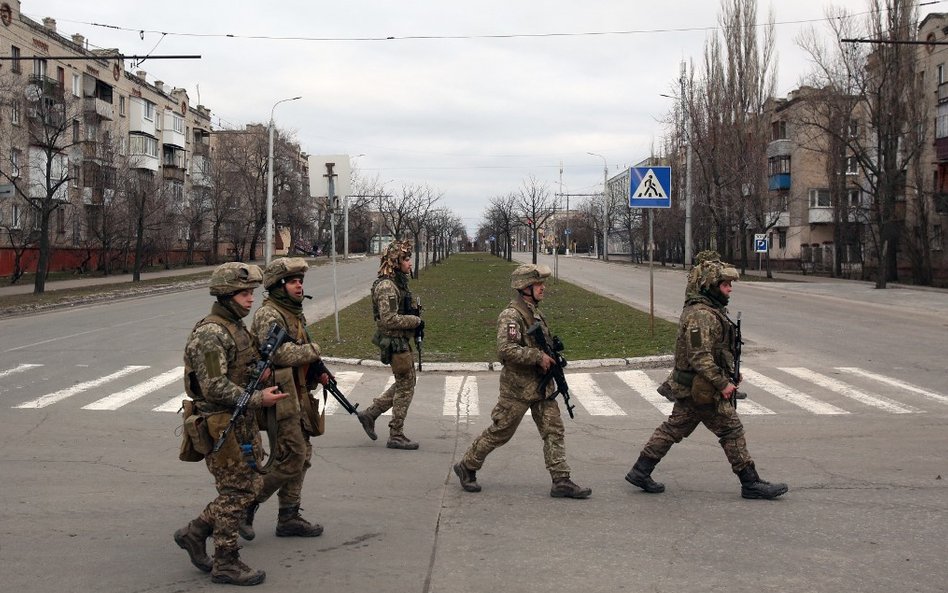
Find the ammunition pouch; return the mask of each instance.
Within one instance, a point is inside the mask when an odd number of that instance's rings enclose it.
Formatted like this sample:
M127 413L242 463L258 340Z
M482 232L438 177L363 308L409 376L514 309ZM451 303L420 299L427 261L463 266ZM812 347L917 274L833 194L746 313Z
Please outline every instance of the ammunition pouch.
M706 405L713 404L716 400L719 391L709 382L696 372L677 369L674 369L671 374L671 379L676 383L688 388L688 394L684 397L690 396L694 405Z
M203 417L195 413L193 400L185 399L182 403L183 418L182 431L182 440L179 452L179 459L188 462L197 462L203 460L206 454L210 452L213 444L204 424Z
M240 444L252 444L255 450L260 448L257 439L258 432L256 419L251 412L238 419L234 427L228 434L221 448L214 455L221 459L225 459L238 464L245 463ZM231 412L222 412L206 416L205 423L212 440L216 442L230 423Z
M380 351L380 361L384 364L391 364L393 354L410 351L410 343L408 338L402 337L384 335L380 330L376 330L371 342L378 347Z

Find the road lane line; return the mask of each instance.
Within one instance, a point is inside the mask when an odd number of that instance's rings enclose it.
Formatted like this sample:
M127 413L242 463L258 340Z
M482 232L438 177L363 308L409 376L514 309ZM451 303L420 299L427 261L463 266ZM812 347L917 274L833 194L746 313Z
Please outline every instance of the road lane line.
M657 384L643 371L639 370L618 371L614 374L641 397L656 408L664 415L670 415L674 404L656 392Z
M152 409L152 411L177 413L182 406L182 401L185 399L190 399L188 395L182 392L182 393L172 398L166 402Z
M838 370L872 379L908 391L919 394L944 404L948 404L948 397L922 388L900 380L870 372L856 367L836 367Z
M383 388L382 392L386 391L390 387L396 382L394 376L388 377L388 379ZM390 408L380 415L387 416L392 416L392 409Z
M908 405L901 404L877 394L870 394L860 390L846 383L801 367L779 367L783 371L849 398L869 406L891 413L901 414L908 413L920 413L923 411Z
M768 377L746 367L742 367L741 372L745 380L776 397L814 414L823 415L831 415L850 414L847 411L816 399L804 393L793 389L781 382Z
M479 416L479 405L478 386L475 376L458 376L450 375L445 377L445 384L442 413L446 416L453 416L466 421L472 416Z
M169 384L182 380L184 375L184 367L180 366L119 392L110 395L82 407L86 410L115 410Z
M13 408L43 408L79 393L99 386L127 375L149 368L148 366L132 365L134 366L127 366L121 370L103 377L77 384L71 387L39 397L39 398L22 403Z
M44 366L41 364L19 364L18 366L4 371L0 371L0 378L3 378L13 374L34 368Z
M611 398L605 394L590 373L573 373L566 376L567 381L570 385L570 395L579 402L589 415L596 416L625 416L626 412Z
M351 395L356 385L362 377L364 373L357 371L343 371L334 375L338 388L354 406L356 402L353 401ZM326 404L326 414L329 415L339 412L346 414L345 410L342 408L333 396L327 394L328 398ZM317 393L321 394L322 390L318 388Z

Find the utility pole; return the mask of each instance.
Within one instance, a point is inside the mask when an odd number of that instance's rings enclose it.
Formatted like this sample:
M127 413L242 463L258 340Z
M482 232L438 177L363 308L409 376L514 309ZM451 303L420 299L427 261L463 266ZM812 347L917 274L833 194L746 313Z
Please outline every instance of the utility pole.
M336 203L334 179L337 175L332 171L336 163L326 163L325 165L327 172L323 176L328 178L328 207L330 218L331 233L330 250L332 266L333 293L335 325L336 343L340 342L339 320L338 309L338 297L336 273L335 230L335 215Z
M680 87L682 115L686 146L686 165L685 204L684 255L683 264L685 269L689 269L692 264L692 222L691 218L692 206L692 143L690 135L691 125L690 113L685 93L686 83L686 64L683 60L681 64Z

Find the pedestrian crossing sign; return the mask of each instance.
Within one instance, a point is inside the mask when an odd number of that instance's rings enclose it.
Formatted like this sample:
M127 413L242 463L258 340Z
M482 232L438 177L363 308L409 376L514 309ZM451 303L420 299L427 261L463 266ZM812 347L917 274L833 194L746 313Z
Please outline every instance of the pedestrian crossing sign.
M632 167L629 173L630 187L629 204L630 208L671 208L671 167L665 166L652 166L650 167Z

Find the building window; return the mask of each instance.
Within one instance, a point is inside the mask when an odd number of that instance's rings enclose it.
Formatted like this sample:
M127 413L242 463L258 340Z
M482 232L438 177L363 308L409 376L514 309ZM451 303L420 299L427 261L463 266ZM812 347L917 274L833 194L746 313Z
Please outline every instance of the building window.
M858 189L849 189L847 195L847 205L849 209L856 210L860 209L862 205L861 200L861 191Z
M156 104L150 102L146 100L143 100L143 116L145 120L151 121L155 121L155 112Z
M56 222L57 232L61 235L65 235L65 208L61 206L56 209Z
M777 247L781 249L785 249L787 241L787 231L784 229L778 229L777 232Z
M33 74L38 77L46 77L48 69L47 62L45 59L33 59Z
M791 169L790 164L790 156L779 156L768 159L769 175L789 174Z
M126 116L126 97L120 94L119 99L119 112L120 116Z
M80 166L77 164L71 164L70 167L71 172L70 176L71 186L78 189L80 182Z
M787 133L787 122L782 120L780 121L776 121L772 123L772 140L774 141L788 138Z
M72 94L77 97L81 97L82 95L81 75L73 72L72 77Z
M846 162L846 175L854 175L858 174L859 168L859 162L857 157L853 156L848 156Z
M939 64L936 68L936 72L937 84L941 84L945 82L945 64Z
M832 206L830 191L827 189L811 189L809 192L809 208L828 208Z
M11 118L12 123L19 126L21 119L21 105L18 100L14 100L11 107L12 111Z
M851 138L857 138L859 134L859 119L850 119L848 126L848 136Z
M12 208L12 212L11 229L21 229L21 212L19 204L13 204Z
M158 144L156 139L148 136L135 134L130 136L129 141L129 151L131 155L145 155L157 158L158 156Z
M15 178L19 177L20 171L20 150L13 148L10 153L11 169L11 176Z
M72 142L80 142L80 124L78 120L72 120Z
M941 251L943 247L943 240L942 225L933 225L932 230L930 242L930 246L932 251Z
M173 128L174 132L182 134L186 133L185 132L185 127L183 118L179 117L180 116L172 115L173 124Z
M11 71L16 74L22 73L21 61L20 60L21 52L19 47L15 46L11 46Z

